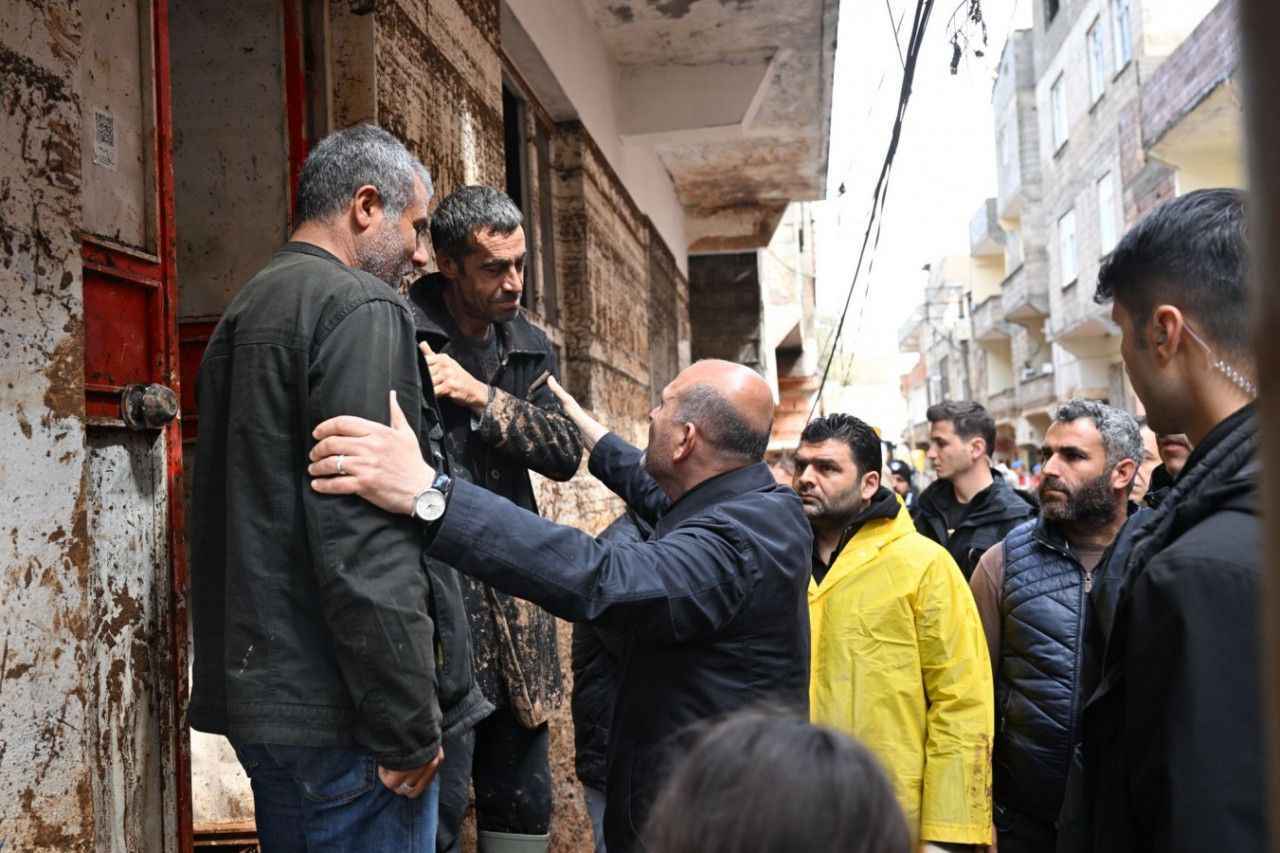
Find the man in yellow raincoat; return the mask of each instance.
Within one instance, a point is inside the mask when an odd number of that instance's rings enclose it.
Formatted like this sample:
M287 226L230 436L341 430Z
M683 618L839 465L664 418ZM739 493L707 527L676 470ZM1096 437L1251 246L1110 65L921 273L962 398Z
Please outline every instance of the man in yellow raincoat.
M796 457L794 484L814 531L814 575L809 587L812 650L810 695L812 720L852 734L868 746L886 766L913 832L926 849L968 850L991 842L992 811L990 758L994 723L992 675L981 622L967 584L947 550L918 533L901 501L879 482L882 464L880 439L866 423L847 415L837 414L812 421L804 430Z

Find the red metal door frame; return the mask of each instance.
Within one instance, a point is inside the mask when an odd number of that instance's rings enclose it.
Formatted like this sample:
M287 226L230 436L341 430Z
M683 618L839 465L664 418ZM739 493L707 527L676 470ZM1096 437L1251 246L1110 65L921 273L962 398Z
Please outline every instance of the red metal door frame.
M189 694L188 657L188 608L189 574L186 545L185 490L183 486L183 448L180 416L165 427L170 572L169 631L171 674L174 696L169 723L172 741L177 840L180 853L190 853L193 848L190 741L186 711ZM173 156L173 132L170 66L168 0L153 0L156 109L156 138L158 238L157 253L160 257L163 287L164 383L181 395L179 347Z

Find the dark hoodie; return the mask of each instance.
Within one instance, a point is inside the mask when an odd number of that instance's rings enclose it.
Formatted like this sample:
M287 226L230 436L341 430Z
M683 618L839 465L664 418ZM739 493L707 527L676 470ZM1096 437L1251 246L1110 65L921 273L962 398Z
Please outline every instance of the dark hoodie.
M879 519L895 519L901 508L898 497L892 490L882 486L872 497L870 501L853 519L845 528L836 547L832 552L832 562L840 554L848 543L868 521ZM830 566L822 561L815 546L813 554L813 575L816 582L821 584Z
M1252 404L1223 421L1196 447L1160 509L1138 516L1125 562L1113 625L1104 653L1101 682L1084 708L1083 783L1080 811L1063 810L1059 850L1261 851L1267 849L1265 755L1259 679L1259 602L1262 531L1258 505L1257 421Z
M920 494L914 514L914 520L918 531L946 548L968 581L982 555L991 547L1002 540L1018 524L1036 514L1036 507L1031 500L1013 489L998 472L992 470L992 485L975 495L968 505L963 518L951 529L947 519L954 516L959 505L950 480L938 479Z

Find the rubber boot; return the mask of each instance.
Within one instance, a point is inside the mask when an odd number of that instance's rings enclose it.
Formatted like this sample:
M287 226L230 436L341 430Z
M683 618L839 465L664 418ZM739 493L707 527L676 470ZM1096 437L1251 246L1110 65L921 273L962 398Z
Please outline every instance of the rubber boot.
M541 835L531 835L499 832L493 831L478 831L478 847L479 853L547 853L549 846L549 834Z

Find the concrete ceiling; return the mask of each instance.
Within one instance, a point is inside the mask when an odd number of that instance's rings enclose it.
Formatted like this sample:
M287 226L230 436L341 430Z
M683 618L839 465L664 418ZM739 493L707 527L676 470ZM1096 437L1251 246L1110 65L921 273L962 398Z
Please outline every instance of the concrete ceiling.
M621 97L625 105L624 136L630 143L651 145L671 176L687 216L691 252L740 250L766 244L787 202L822 198L825 187L838 0L582 0L583 6L622 71Z

